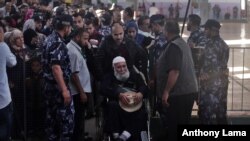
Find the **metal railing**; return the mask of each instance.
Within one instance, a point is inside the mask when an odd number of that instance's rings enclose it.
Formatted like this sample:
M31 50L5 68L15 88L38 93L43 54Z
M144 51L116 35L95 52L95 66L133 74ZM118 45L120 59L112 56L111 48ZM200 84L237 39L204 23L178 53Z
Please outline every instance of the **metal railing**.
M227 110L230 111L235 111L246 112L250 111L250 54L250 47L230 47L230 54L228 63L229 71L229 84L228 89L227 106ZM197 105L194 105L193 111L197 111L198 109Z
M231 111L250 111L250 56L247 54L250 54L250 48L246 47L230 47L230 55L228 64L230 72L229 75L229 80L230 82L228 90L228 110Z

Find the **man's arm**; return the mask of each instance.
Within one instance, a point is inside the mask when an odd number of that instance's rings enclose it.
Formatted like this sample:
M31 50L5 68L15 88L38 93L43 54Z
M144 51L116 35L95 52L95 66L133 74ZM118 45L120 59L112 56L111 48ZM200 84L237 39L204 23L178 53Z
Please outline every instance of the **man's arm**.
M166 85L165 84L164 90L162 96L162 104L167 106L169 105L168 100L169 94L175 85L179 76L180 71L182 62L182 53L178 46L174 45L176 44L171 44L168 50L167 55L167 56L166 60L168 61L166 65L168 65L168 68L166 73L168 73Z
M52 65L52 71L56 81L59 87L62 92L62 95L64 99L64 103L65 105L69 105L71 101L71 97L68 89L63 78L63 73L61 69L61 66L56 64L54 65Z
M179 75L179 70L170 70L168 77L166 78L167 80L167 82L163 92L162 99L162 103L165 105L169 105L168 102L168 100L169 94L172 89L175 85Z
M6 58L7 62L7 66L9 67L12 67L16 65L17 63L15 55L11 52L7 44L4 44L6 45L2 46L6 48L6 52L5 52L7 56L7 60Z
M87 97L85 92L84 91L84 90L81 85L79 78L79 75L78 77L77 72L76 72L74 73L73 73L71 77L72 81L80 95L81 101L82 103L83 101L83 103L87 101Z

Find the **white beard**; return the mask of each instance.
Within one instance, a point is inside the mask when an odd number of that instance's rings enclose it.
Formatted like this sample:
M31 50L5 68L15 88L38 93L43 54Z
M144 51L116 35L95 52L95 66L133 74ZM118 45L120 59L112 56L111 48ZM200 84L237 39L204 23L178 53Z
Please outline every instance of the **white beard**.
M121 75L117 73L118 72L114 70L114 76L115 76L117 80L124 82L129 78L130 74L130 72L128 71L125 73Z

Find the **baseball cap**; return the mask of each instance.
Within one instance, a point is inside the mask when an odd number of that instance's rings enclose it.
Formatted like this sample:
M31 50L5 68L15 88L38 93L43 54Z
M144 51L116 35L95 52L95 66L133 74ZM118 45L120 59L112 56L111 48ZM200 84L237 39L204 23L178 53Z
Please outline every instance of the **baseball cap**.
M213 19L208 19L205 24L200 27L209 28L215 27L214 28L220 29L221 26L219 22Z
M63 25L73 25L73 19L71 15L65 14L63 14L56 17L56 23L59 23Z
M43 20L42 16L40 15L34 14L32 18L33 18L35 22L42 22Z

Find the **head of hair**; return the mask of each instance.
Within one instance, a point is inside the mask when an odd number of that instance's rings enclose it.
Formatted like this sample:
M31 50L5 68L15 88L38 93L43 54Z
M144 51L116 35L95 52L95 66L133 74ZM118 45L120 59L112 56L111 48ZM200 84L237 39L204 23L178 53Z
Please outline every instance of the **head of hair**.
M179 25L176 21L170 20L171 21L167 21L165 25L165 31L169 33L176 34L180 34L180 29Z
M138 26L142 26L143 25L143 21L150 18L148 17L150 16L145 16L147 15L139 17L138 22Z
M83 18L85 17L80 13L78 12L75 13L71 16L76 17L78 17L79 16Z
M134 10L130 7L126 7L128 8L125 8L124 12L126 12L129 17L133 17L134 15Z
M89 33L86 29L82 28L76 28L73 32L72 30L71 37L76 38L74 37L80 36L84 33L88 33L89 35Z
M200 26L201 20L200 16L199 16L195 14L190 14L188 18L189 20L190 21L194 24L198 26Z
M111 28L113 31L113 28L122 27L123 29L123 27L122 23L118 22L114 22L113 24L112 22Z
M30 28L26 30L23 32L24 39L24 43L29 46L31 45L31 42L33 37L37 37L38 35L35 30L34 30Z
M151 24L154 23L155 24L159 24L160 26L164 26L165 22L165 16L161 14L155 14L156 15L152 15L150 18L150 22Z
M102 24L107 26L111 24L111 18L112 18L110 14L111 13L106 13L101 16L101 20Z
M10 44L14 44L17 37L21 34L23 34L22 31L18 29L13 29L15 30L11 31L10 37L9 41L10 39Z

